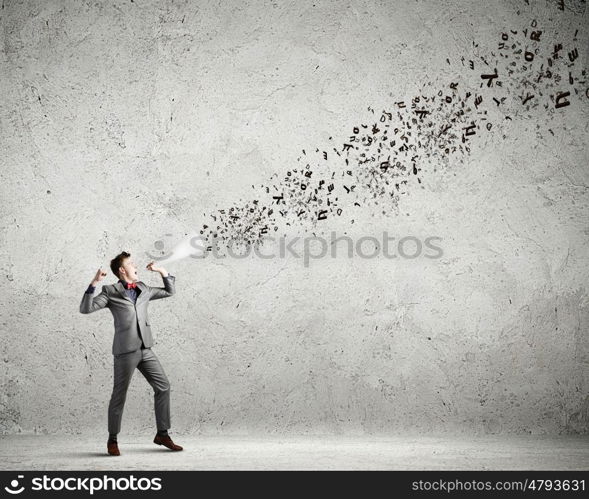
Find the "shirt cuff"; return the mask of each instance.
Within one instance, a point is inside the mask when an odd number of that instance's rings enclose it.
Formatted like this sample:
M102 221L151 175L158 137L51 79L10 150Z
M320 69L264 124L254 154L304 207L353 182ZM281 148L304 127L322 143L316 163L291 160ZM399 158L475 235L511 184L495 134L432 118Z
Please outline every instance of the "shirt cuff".
M89 285L86 291L86 293L91 294L93 294L94 293L96 288L94 286L90 285Z
M166 279L172 277L170 278L174 278L176 277L170 274L166 275L168 276L163 277L163 279Z

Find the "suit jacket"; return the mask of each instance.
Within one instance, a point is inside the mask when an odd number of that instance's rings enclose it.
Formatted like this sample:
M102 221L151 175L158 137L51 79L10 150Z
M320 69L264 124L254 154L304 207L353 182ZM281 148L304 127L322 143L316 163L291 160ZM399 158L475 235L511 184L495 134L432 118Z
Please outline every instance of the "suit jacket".
M95 297L90 293L85 293L80 304L80 313L88 314L104 308L109 308L113 316L115 332L112 347L113 355L135 351L141 347L142 337L145 347L153 347L153 340L147 308L150 301L171 296L175 293L175 276L168 275L164 280L164 287L151 287L141 281L137 281L137 286L141 291L135 303L128 297L122 284L118 281L116 284L104 285L100 294Z

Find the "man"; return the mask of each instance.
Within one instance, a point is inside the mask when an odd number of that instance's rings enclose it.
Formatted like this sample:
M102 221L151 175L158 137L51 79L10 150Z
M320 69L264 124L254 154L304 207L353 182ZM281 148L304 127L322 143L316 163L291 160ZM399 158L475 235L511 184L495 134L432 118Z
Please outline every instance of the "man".
M107 274L100 268L84 294L80 306L80 313L88 314L107 307L113 315L115 331L112 348L114 359L114 385L108 409L108 424L109 438L107 442L107 450L110 455L120 455L116 436L120 430L122 415L128 387L136 367L143 375L154 389L154 405L157 429L154 443L164 446L176 452L184 449L173 442L167 431L170 427L170 383L158 359L152 349L153 341L147 309L149 301L169 297L175 293L175 277L150 262L146 268L162 276L164 287L151 287L138 280L137 268L129 253L123 251L110 262L110 269L120 279L117 283L104 285L100 294L93 298L96 286Z

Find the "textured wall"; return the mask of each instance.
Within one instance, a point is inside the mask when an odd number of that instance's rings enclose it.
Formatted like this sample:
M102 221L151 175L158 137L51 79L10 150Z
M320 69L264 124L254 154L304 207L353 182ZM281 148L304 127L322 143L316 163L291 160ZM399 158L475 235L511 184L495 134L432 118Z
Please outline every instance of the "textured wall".
M107 309L85 317L77 312L81 296L97 268L124 248L143 266L191 232L212 236L211 230L252 242L267 230L290 237L336 232L356 238L389 232L394 238L439 236L442 258L321 258L304 264L300 258L178 259L166 266L177 278L177 296L150 304L156 351L172 384L172 430L176 432L292 432L325 433L470 432L588 433L589 428L588 173L587 136L587 11L582 1L324 1L177 2L140 0L100 2L2 0L0 78L1 304L0 430L5 433L105 431L112 378L112 318ZM151 390L137 370L128 395L122 432L154 429ZM144 282L159 286L158 276L143 272ZM313 182L306 191L317 196L301 197L303 179ZM230 206L239 218L226 218Z

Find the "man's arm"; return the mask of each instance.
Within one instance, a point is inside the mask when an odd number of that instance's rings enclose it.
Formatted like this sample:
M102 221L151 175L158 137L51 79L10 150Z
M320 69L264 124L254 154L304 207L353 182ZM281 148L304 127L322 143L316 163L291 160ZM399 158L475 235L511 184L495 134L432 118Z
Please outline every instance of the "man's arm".
M95 297L93 297L93 293L94 292L90 293L90 286L85 293L80 304L80 313L84 314L88 314L96 311L108 306L108 296L105 287L103 287L101 293Z
M158 268L154 266L154 262L152 262L146 266L151 271L160 273L163 279L164 287L149 287L150 291L150 300L154 300L169 297L175 294L175 277L169 274L166 270L162 268Z
M104 286L101 292L97 297L93 298L93 294L99 281L103 279L106 274L102 269L98 269L96 275L84 294L79 309L81 314L88 314L96 311L108 306L108 296Z
M164 285L164 287L150 287L150 300L154 300L169 297L175 294L175 277L168 274L166 277L162 276Z

